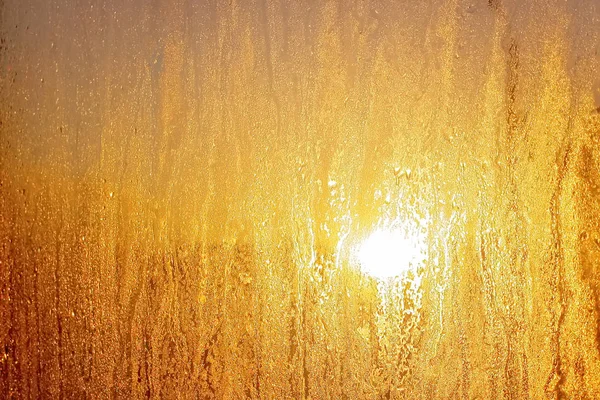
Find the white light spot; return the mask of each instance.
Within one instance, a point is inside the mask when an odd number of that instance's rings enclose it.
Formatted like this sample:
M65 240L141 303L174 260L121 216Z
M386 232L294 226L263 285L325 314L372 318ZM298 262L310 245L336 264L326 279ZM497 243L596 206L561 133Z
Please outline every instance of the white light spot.
M410 269L414 267L425 260L425 236L417 230L411 231L399 229L388 230L380 229L372 233L361 245L358 252L358 258L363 272L379 279L384 279L404 274Z

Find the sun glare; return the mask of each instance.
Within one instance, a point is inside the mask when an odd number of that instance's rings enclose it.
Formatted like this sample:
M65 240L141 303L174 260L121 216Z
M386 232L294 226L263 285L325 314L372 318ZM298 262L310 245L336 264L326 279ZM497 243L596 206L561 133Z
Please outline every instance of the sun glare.
M384 279L404 274L409 270L425 259L425 238L421 233L407 232L400 229L387 230L383 229L379 229L372 233L361 245L358 252L358 259L360 263L362 271L378 279Z

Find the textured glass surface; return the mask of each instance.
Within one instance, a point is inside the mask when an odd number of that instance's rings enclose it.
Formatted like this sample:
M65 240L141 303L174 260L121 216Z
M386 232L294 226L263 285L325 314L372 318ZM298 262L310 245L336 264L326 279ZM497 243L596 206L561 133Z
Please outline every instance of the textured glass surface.
M0 398L380 399L600 399L600 3L596 0L126 0L0 0Z

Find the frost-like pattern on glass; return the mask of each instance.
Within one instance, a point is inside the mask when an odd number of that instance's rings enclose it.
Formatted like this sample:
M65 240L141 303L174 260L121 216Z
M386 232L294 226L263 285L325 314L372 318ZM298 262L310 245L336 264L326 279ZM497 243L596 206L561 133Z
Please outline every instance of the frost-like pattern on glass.
M600 399L600 10L597 0L435 0L431 1L333 0L2 0L0 8L0 398L381 399Z

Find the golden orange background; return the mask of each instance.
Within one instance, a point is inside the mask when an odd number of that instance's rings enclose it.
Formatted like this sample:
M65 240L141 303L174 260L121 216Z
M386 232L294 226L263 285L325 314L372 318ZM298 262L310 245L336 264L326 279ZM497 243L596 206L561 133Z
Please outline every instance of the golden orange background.
M5 0L0 3L0 398L42 398L485 399L600 398L600 8L595 0L548 1L238 0L141 0L129 1ZM397 219L422 224L427 236L427 261L407 275L381 284L362 274L352 258L357 246L372 230Z

